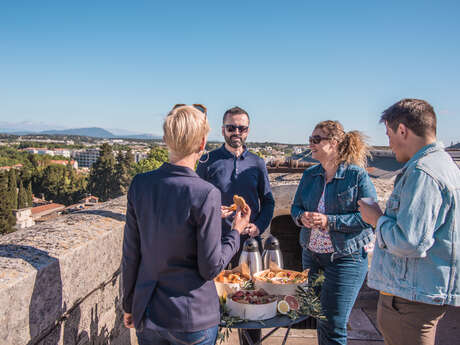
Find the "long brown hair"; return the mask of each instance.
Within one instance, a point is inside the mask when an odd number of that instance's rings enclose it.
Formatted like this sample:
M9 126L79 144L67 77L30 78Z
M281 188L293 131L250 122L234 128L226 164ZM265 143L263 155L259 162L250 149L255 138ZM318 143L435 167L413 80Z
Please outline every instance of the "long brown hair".
M337 158L337 164L343 163L354 164L364 168L367 166L367 160L370 155L369 149L367 143L367 137L362 133L358 131L353 131L345 132L342 124L338 121L327 120L319 123L315 126L315 129L319 129L323 131L326 136L337 141L338 143L337 149L338 153Z

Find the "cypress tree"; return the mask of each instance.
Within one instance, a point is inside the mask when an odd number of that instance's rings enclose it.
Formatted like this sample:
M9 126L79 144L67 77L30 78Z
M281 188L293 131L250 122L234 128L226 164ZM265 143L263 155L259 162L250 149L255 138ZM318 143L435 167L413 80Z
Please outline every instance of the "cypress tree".
M130 150L128 150L125 155L120 151L116 159L117 161L115 169L116 191L116 197L127 193L128 188L130 183L132 179L133 167L134 158Z
M27 187L26 193L27 197L27 207L32 207L33 205L33 198L32 185L30 181L29 180Z
M124 157L125 159L125 164L131 168L132 169L134 162L135 159L133 154L131 150L132 149L128 149Z
M117 195L118 190L115 171L116 160L115 159L112 148L109 144L105 143L101 146L100 155L95 163L91 166L88 186L90 193L98 197L104 202Z
M26 208L27 206L27 194L22 182L21 180L19 183L18 202L18 209Z
M0 173L0 233L3 234L10 233L16 230L12 227L16 224L16 219L12 212L11 203L8 199L9 199L10 195L8 188L8 177L5 173Z
M27 202L24 187L22 183L22 181L19 182L18 200L18 209L25 208L27 204Z
M12 167L9 171L8 176L8 201L10 204L11 209L17 209L18 205L17 202L18 198L17 185L16 171Z

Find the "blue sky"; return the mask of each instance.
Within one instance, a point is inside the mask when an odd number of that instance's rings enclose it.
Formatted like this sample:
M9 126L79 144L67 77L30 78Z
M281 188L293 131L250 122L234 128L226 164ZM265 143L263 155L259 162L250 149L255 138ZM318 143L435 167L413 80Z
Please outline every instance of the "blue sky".
M331 1L322 3L310 1L104 1L18 1L0 1L0 121L39 121L66 127L97 126L160 134L163 116L176 103L203 103L208 107L212 130L209 139L220 139L221 118L224 111L235 104L245 108L251 116L250 141L272 141L303 144L317 122L327 119L341 120L347 130L359 129L370 136L372 144L387 144L384 126L378 123L380 113L399 99L407 97L424 98L434 105L438 118L438 136L447 144L460 141L460 19L460 1Z

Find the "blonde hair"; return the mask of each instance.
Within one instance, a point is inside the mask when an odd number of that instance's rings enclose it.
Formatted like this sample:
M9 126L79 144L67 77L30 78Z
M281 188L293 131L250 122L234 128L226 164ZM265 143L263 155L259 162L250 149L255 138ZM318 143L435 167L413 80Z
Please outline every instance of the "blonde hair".
M345 132L342 124L338 121L327 120L321 122L316 125L315 129L319 129L323 131L325 135L332 139L335 139L338 143L337 149L338 153L337 158L337 164L343 163L354 164L364 168L367 166L367 160L370 155L369 148L366 142L367 138L364 134L358 131L353 131Z
M206 115L192 106L180 106L170 111L163 123L163 130L164 134L163 139L171 153L178 158L182 158L199 151L202 140L209 133L210 127Z

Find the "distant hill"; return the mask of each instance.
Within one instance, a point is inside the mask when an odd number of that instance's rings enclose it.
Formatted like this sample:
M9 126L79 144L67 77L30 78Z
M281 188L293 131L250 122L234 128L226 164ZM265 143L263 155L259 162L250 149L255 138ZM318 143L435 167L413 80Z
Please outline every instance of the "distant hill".
M12 131L8 130L0 129L0 133L2 134L13 135L19 136L31 134L36 134L36 132L24 131Z
M0 121L0 133L22 136L25 135L40 135L63 136L77 136L110 139L118 138L123 139L153 140L162 138L159 136L146 133L142 133L119 129L115 129L112 131L98 127L62 129L57 126L53 128L52 125L28 122L15 123L11 123Z
M43 135L73 135L84 136L104 138L114 138L115 136L110 132L102 128L96 127L92 127L88 128L78 128L72 129L56 130L52 130L42 131L36 134Z
M150 134L135 134L131 135L116 135L115 137L119 138L132 139L150 140L155 139L159 139L163 138L161 136L157 136Z
M457 143L457 144L449 146L448 148L451 149L460 149L460 143Z

